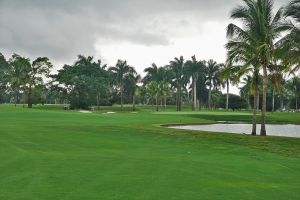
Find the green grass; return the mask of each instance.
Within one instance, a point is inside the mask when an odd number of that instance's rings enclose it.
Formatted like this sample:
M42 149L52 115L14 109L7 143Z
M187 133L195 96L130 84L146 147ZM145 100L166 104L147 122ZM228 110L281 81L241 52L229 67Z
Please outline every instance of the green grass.
M11 105L1 105L0 113L0 200L48 200L58 199L62 200L103 199L181 199L280 199L300 199L300 139L277 137L256 137L234 134L211 133L170 129L158 126L159 124L180 123L209 123L215 120L229 121L236 120L246 121L251 119L251 114L246 112L186 112L180 113L172 112L155 114L142 111L136 114L128 112L112 114L104 114L97 112L90 114L86 114L73 111L63 111L59 106L55 108L50 106L37 106L33 109L15 108ZM275 113L268 115L268 121L274 123L300 123L300 113Z

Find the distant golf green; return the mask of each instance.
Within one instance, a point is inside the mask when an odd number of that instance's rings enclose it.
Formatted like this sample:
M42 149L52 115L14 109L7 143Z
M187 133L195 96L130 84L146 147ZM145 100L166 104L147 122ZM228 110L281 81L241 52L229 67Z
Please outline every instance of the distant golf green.
M300 139L279 137L254 137L245 135L201 132L171 129L159 126L163 124L192 123L210 123L216 120L251 121L251 114L246 112L210 112L206 111L192 112L182 112L154 113L140 109L138 113L125 112L109 114L105 114L101 112L87 113L81 113L77 111L64 111L62 107L40 106L34 109L30 109L8 105L0 105L0 200L81 200L118 199L139 200L143 199L164 200L176 199L181 200L232 199L270 199L275 200L300 199ZM295 123L300 124L300 113L274 113L268 115L268 123Z

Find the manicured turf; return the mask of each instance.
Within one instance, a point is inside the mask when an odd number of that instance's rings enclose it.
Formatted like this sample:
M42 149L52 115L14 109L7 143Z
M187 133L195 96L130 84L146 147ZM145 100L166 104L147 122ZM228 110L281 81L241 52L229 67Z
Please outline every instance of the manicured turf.
M177 123L208 123L214 120L251 120L251 113L203 112L166 113L154 114L150 112L105 114L97 112L90 114L52 109L44 110L41 105L38 109L24 109L19 107L15 108L11 105L1 105L0 113L0 200L51 200L58 199L62 200L137 199L181 199L252 199L300 199L300 139L276 137L255 137L233 134L210 133L169 129L158 124ZM287 122L300 123L300 113L275 113L268 116L269 122Z

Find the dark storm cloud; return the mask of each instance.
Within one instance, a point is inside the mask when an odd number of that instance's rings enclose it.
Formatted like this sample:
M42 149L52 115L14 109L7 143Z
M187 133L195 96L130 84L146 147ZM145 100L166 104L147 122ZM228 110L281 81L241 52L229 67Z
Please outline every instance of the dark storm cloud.
M201 30L201 24L208 20L213 20L220 21L228 19L229 12L239 0L146 0L109 0L105 1L53 0L49 1L43 0L26 0L22 1L12 0L0 0L0 51L11 53L16 52L31 56L38 56L45 55L61 61L68 60L80 53L89 54L93 54L96 40L117 43L122 41L146 45L167 45L171 43L170 37L179 33L184 33L184 28L191 25L196 26Z

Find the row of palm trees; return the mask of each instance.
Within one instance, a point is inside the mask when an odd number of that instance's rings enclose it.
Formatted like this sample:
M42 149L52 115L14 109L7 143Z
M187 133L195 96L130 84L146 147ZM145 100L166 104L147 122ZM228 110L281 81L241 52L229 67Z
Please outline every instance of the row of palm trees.
M239 6L232 10L231 14L231 18L238 21L242 26L232 23L227 26L227 36L229 40L226 45L228 52L228 60L227 58L228 68L232 68L232 77L236 80L243 76L248 75L252 78L254 87L253 125L252 134L256 135L256 119L258 99L258 93L259 75L262 74L262 103L261 126L260 135L266 136L266 109L267 83L271 75L274 87L279 84L282 78L281 73L294 74L299 68L300 50L300 0L294 0L285 7L279 9L274 15L273 10L273 0L243 0L243 5Z
M132 84L135 88L134 92L138 92L136 84L141 81L152 98L155 99L156 109L158 110L159 103L164 105L164 109L166 109L166 104L167 98L173 90L176 95L176 110L181 112L182 102L182 94L191 80L192 82L193 110L199 106L197 103L197 80L201 77L205 79L206 83L209 87L209 93L208 97L209 101L209 108L211 108L211 92L213 88L221 85L222 81L219 75L222 65L218 64L214 60L204 61L198 61L194 55L190 60L185 61L181 55L179 58L174 58L168 65L159 67L154 63L149 67L144 70L146 74L144 78L142 79L133 68L124 61L119 60L115 66L109 68L115 81L115 85L120 92L121 104L121 109L123 110L124 85L125 81L129 79ZM133 104L135 104L135 95L133 95Z
M160 97L164 104L166 109L166 98L170 92L171 88L175 92L176 106L176 111L181 111L182 105L182 94L186 89L187 86L190 82L191 88L192 102L192 109L194 110L199 107L197 91L197 81L200 79L205 79L205 84L209 87L208 100L208 106L210 110L212 107L211 103L212 97L211 93L213 88L216 89L223 84L220 74L222 65L212 60L204 61L205 60L198 61L195 56L192 56L190 60L185 61L181 55L180 57L175 57L174 60L170 61L168 65L159 67L153 62L152 66L145 69L146 74L142 81L148 90L156 100L156 108L158 111L158 102Z

